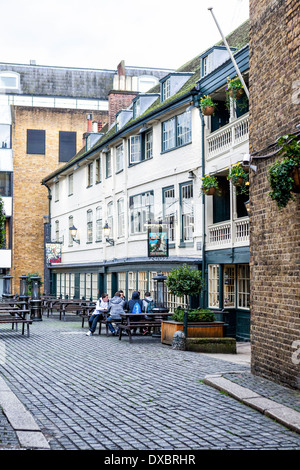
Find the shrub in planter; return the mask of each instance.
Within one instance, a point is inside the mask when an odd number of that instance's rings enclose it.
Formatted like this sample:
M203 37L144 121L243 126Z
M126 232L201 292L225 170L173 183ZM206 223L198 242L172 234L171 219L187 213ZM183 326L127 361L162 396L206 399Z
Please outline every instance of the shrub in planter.
M204 281L202 277L202 272L196 269L192 269L186 264L185 264L177 268L175 268L170 271L166 281L166 284L170 293L176 296L181 297L185 297L188 302L188 296L196 295L200 293L204 284Z
M197 309L189 310L189 314L188 319L189 322L208 322L215 321L215 315L208 309L199 309L201 308ZM177 307L174 311L173 315L171 317L172 320L179 322L183 322L184 316L184 311L181 307ZM200 315L192 314L197 312L202 314Z

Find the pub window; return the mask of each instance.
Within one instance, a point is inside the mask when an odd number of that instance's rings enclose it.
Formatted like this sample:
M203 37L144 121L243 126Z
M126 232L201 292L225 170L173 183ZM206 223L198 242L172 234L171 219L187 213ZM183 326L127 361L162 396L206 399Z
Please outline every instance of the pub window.
M212 264L208 266L208 293L209 307L212 308L219 308L219 265L217 264Z
M45 155L45 130L41 130L27 129L27 154L34 154Z

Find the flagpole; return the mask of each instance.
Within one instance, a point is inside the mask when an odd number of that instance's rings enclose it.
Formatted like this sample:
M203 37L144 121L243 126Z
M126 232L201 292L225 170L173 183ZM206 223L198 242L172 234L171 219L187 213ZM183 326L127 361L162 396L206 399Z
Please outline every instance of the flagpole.
M234 58L232 53L219 25L212 10L213 10L213 7L209 7L208 10L210 10L211 13L213 17L217 27L218 28L222 38L225 45L235 68L238 76L242 84L248 98L249 100L249 92L247 87L245 83L241 73Z

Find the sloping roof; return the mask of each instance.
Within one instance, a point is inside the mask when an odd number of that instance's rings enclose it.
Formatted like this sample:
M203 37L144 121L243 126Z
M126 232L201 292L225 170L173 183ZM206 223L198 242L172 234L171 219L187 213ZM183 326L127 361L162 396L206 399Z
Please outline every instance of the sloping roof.
M193 74L176 94L163 102L161 102L160 97L146 110L144 114L139 116L138 118L129 120L127 124L123 127L121 131L125 131L135 124L143 121L146 117L151 115L160 110L167 108L173 103L192 92L200 78L200 57L207 51L203 51L199 55L180 67L174 72L192 72ZM99 148L104 147L105 143L109 142L113 136L119 134L116 130L115 126L113 126L107 130L101 139L97 141L95 145L87 152L82 149L65 165L44 179L43 181L46 181L52 178L55 174L60 173L63 169L80 160L85 154L89 155ZM229 46L237 48L236 49L235 53L248 44L249 34L249 19L226 37ZM160 93L160 86L159 84L149 90L148 93ZM214 45L216 46L223 45L223 40Z

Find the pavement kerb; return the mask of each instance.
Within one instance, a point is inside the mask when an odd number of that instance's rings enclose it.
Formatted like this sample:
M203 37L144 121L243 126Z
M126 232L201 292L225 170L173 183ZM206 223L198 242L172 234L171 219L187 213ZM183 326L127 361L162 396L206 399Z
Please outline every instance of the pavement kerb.
M7 419L17 435L21 448L32 449L38 449L43 450L50 449L50 446L37 424L32 416L12 391L2 377L0 377L0 405Z
M243 403L257 410L287 427L289 429L298 433L300 433L300 414L299 412L260 395L243 386L236 384L222 376L222 374L214 374L212 375L208 375L204 378L203 382L207 385L211 386L223 392L224 392Z

